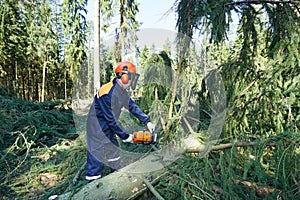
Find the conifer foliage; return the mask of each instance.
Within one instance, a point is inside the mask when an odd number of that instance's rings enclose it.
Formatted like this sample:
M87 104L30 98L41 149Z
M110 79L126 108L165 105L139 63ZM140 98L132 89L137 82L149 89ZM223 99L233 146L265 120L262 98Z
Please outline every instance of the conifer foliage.
M59 98L61 99L70 97L72 93L72 88L75 77L80 66L84 61L86 57L86 27L85 12L87 0L61 1L61 5L59 1L38 0L28 1L10 1L0 1L1 24L0 45L0 61L1 65L0 70L0 87L8 88L10 93L15 93L20 97L27 100L40 101L49 100Z

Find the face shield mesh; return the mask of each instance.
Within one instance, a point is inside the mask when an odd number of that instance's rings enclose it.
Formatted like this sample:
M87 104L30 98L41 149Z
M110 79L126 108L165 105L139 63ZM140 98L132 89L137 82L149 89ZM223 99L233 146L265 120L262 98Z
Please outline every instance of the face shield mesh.
M129 72L128 74L131 81L131 86L132 90L135 90L137 82L139 78L140 74L136 73L131 73Z

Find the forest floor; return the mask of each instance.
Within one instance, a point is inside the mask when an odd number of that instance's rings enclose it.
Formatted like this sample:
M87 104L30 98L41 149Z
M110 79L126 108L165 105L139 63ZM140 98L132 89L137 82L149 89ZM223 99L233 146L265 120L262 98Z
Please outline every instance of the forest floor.
M86 160L86 152L85 133L79 130L83 127L76 123L80 117L84 120L87 116L80 116L75 115L71 107L71 101L60 101L40 103L34 103L7 96L0 96L0 101L3 106L0 112L0 128L1 132L0 139L0 199L48 199L50 196L62 194L70 190L76 190L87 184L85 177L84 168ZM150 146L122 144L122 148L124 148L131 152L145 153L151 150ZM110 169L106 166L103 174L104 176L109 174ZM73 178L77 176L75 185ZM127 164L134 161L127 160Z
M70 101L60 101L40 103L34 103L7 96L0 96L2 108L0 112L0 128L1 132L0 139L0 199L47 199L51 196L62 194L68 191L76 191L88 183L84 179L84 166L86 159L86 148L83 131L78 131L74 122L74 113L71 108ZM212 152L203 157L196 154L187 154L168 167L168 172L154 188L166 199L272 199L300 199L300 133L283 133L253 147L241 147ZM122 148L132 151L144 153L151 151L151 147L138 145L136 146L123 144ZM276 142L276 146L269 147L268 142ZM104 176L108 174L109 169L105 168ZM148 195L143 199L151 199Z

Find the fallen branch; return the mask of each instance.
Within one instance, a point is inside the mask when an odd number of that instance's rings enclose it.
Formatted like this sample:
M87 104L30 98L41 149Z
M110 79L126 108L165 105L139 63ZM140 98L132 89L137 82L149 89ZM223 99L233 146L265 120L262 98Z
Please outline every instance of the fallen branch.
M72 187L77 184L79 179L82 172L85 168L86 164L86 160L84 163L80 168L74 177L72 182L65 191L64 193L69 192Z
M232 143L222 144L214 146L213 146L212 150L220 150L228 148L237 147L245 147L250 146L252 147L256 145L261 145L266 144L264 145L272 147L277 145L276 144L275 142L264 144L266 143L262 143L248 142L238 142L236 143Z
M192 127L188 121L184 116L183 119L183 120L187 127L190 133L194 133L194 131Z
M234 143L229 143L217 145L212 147L211 149L212 151L216 151L230 148L235 147L248 147L248 146L252 147L256 145L263 145L264 143L247 142L238 142ZM188 149L187 148L186 153L201 153L203 151L203 147L201 147L197 149ZM274 142L270 143L264 145L271 147L276 146L276 143Z
M73 185L76 185L78 181L79 177L82 172L83 171L84 171L86 164L86 160L85 162L78 171L73 180Z
M21 167L27 158L31 149L31 147L33 144L33 142L32 141L28 142L26 137L25 136L26 133L32 128L34 128L36 131L35 127L28 126L27 128L26 126L26 131L23 133L20 131L15 132L19 134L19 135L16 139L14 143L9 149L5 155L0 159L0 161L4 160L4 159L8 153L8 152L12 151L15 147L18 147L18 143L20 140L20 138L23 138L24 142L24 144L22 145L26 146L26 152L24 157L22 161L20 161L16 167L11 171L4 176L0 181L3 183L6 183L9 178L17 169Z
M145 187L141 189L135 193L130 197L126 200L133 200L139 197L149 189L146 187ZM167 171L161 174L161 175L157 177L153 180L151 181L151 185L153 185L157 184L160 179L164 176L170 172Z
M144 180L144 182L149 189L155 197L159 200L164 200L164 199L155 189L152 185L147 179L147 178L142 179Z

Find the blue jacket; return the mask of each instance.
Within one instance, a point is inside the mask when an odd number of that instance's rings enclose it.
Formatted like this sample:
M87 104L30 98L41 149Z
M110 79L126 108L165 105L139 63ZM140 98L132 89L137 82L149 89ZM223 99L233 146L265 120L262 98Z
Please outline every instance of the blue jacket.
M123 127L118 120L122 108L126 108L130 112L136 117L138 118L140 122L146 125L150 120L148 116L140 110L140 109L134 102L129 95L127 91L121 88L115 78L113 81L106 84L101 87L97 95L95 95L93 104L92 104L89 115L90 121L93 117L91 116L96 115L98 122L101 130L90 130L89 134L89 127L87 127L87 137L96 137L104 143L107 138L111 141L115 139L115 133L122 139L126 139L130 136ZM90 143L89 138L87 138L89 144ZM105 134L106 138L103 137Z

